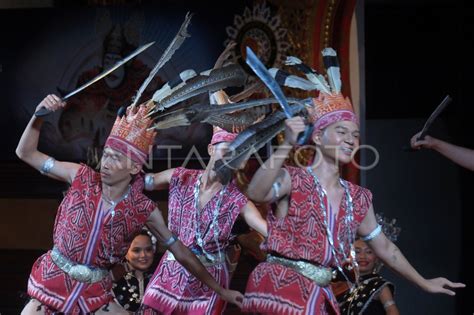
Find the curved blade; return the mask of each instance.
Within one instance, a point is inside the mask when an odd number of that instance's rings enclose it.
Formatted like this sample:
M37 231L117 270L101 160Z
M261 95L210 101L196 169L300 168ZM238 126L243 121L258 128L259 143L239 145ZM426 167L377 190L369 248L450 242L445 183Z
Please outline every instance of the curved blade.
M63 101L67 100L67 99L81 91L105 77L136 56L154 44L155 42L153 41L142 46L138 48L129 55L112 66L91 80L79 87L62 98ZM47 115L52 112L43 107L36 112L35 111L35 116L40 117Z
M452 99L448 94L432 113L425 123L419 136L416 141L422 140L425 138L428 132L429 128L433 122L445 108L452 100ZM402 147L403 150L409 152L416 152L419 150L414 149L409 145L407 145Z
M228 152L220 159L215 162L214 170L222 183L227 183L231 179L233 171L237 169L242 162L249 157L252 153L256 152L280 132L284 130L285 126L286 115L281 111L276 111L262 121L252 125L240 133L233 142L229 145ZM293 114L304 114L305 110L305 106L300 103L291 106Z
M444 109L452 100L452 99L448 94L434 111L425 123L421 132L420 135L417 140L423 140L425 137L427 133L429 128L433 122L439 115Z
M293 115L289 105L279 85L269 72L268 70L251 49L250 47L247 47L246 50L247 55L246 62L249 66L255 73L264 83L269 89L278 101L284 112L287 118L291 118Z
M119 61L114 65L88 82L68 94L62 98L62 100L66 100L70 97L74 95L108 75L127 62L148 48L154 44L155 42L153 41L142 46L137 49L125 58Z

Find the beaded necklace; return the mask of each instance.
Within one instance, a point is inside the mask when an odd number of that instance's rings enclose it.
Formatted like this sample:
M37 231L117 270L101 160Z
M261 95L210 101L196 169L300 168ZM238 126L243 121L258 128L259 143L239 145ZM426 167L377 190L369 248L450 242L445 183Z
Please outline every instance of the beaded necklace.
M114 263L113 255L114 251L114 244L112 238L113 228L113 224L115 213L115 208L117 204L128 197L131 187L129 184L126 192L116 201L114 201L110 199L102 192L102 199L111 205L111 207L109 210L111 214L110 225L110 233L109 238L111 246L111 249L109 253L109 259L110 263Z
M329 226L327 216L327 208L323 198L327 197L327 193L321 185L316 175L311 167L307 167L307 171L312 175L320 201L320 206L323 219L323 224L325 228L328 240L338 269L345 278L347 282L352 284L352 282L345 273L341 262L338 256L338 251L344 257L344 261L350 264L348 268L349 270L353 270L357 273L358 267L355 257L355 251L354 246L355 236L352 232L352 223L354 219L353 214L353 203L348 186L341 178L339 181L345 192L346 200L346 214L344 218L345 226L347 230L348 238L350 249L350 253L349 258L346 254L345 249L345 244L339 237L340 233L338 233L337 237L339 248L336 248L334 241L334 237ZM356 275L356 284L358 281L358 274Z
M201 232L199 227L201 219L202 211L204 210L205 206L200 210L199 207L199 197L202 173L198 176L194 189L194 195L196 214L196 240L198 245L208 260L212 262L216 262L216 260L221 259L221 255L220 247L218 242L218 238L219 232L217 221L218 216L223 197L227 189L227 185L223 186L219 194L219 197L214 208L212 220L208 230L213 230L213 237L216 244L218 253L217 258L213 255L206 251L204 248L203 236Z

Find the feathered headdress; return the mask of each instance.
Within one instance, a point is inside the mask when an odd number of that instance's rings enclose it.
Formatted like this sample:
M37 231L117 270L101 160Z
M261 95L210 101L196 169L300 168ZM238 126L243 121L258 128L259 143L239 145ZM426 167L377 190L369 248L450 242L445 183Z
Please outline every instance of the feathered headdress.
M298 77L274 70L275 78L278 74L281 84L290 87L306 90L317 90L320 92L318 97L312 99L313 103L313 107L310 111L314 126L315 132L319 130L323 129L333 123L346 120L358 123L358 121L349 98L345 97L341 94L341 86L342 88L340 69L336 52L331 48L325 48L322 52L323 60L328 78L328 82L324 77L308 66L303 64L301 60L295 57L288 57L285 64L295 67L306 75L307 80Z
M171 58L174 53L182 44L187 37L189 37L187 31L192 15L188 13L178 32L157 63L139 89L131 105L125 110L121 110L112 128L110 135L106 141L105 146L118 151L125 155L135 162L142 164L145 162L153 142L156 133L152 130L149 130L152 120L147 115L152 109L152 104L148 103L137 106L139 100L143 92L158 72Z

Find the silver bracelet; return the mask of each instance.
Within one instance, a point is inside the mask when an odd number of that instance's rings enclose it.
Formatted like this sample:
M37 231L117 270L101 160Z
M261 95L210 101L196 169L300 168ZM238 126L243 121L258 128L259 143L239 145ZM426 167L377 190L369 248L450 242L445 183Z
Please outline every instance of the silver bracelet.
M51 157L47 158L49 159L46 159L42 166L40 170L40 172L42 175L46 175L50 173L51 169L53 168L55 163L55 159Z
M149 173L145 175L144 180L145 190L150 191L152 191L154 188L154 175L150 173Z
M395 305L395 301L393 300L390 300L386 301L383 305L384 309L386 309L390 306Z
M278 200L280 197L280 191L281 183L278 181L277 181L273 183L272 186L274 193L273 199L276 200Z
M172 234L170 238L169 239L165 241L164 245L167 247L169 247L175 243L175 242L179 240L178 239L175 235Z
M378 224L376 228L369 234L363 237L361 237L362 240L366 242L371 240L378 236L382 231L382 226Z

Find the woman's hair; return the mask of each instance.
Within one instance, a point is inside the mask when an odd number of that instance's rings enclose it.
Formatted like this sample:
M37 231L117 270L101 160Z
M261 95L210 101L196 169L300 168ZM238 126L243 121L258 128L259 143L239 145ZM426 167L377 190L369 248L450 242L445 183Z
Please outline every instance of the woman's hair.
M155 236L145 227L143 227L139 232L134 235L133 239L136 237L141 235L146 236L149 238L153 246L154 250L156 250L156 246L157 240Z
M150 240L151 244L153 245L153 249L156 250L156 244L157 240L155 236L145 227L142 228L142 229L134 234L133 235L129 240L130 240L130 243L133 242L134 238L140 235L147 236Z
M143 229L139 231L136 235L136 236L141 235L147 236L151 238L150 234L148 233L150 233L147 229Z

